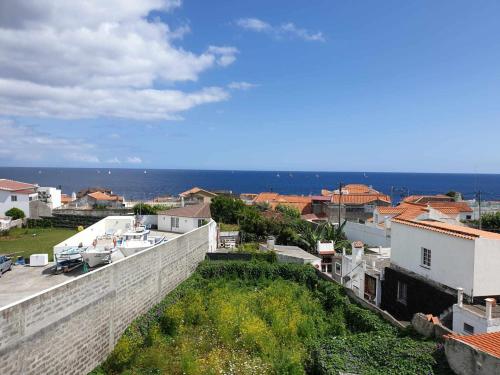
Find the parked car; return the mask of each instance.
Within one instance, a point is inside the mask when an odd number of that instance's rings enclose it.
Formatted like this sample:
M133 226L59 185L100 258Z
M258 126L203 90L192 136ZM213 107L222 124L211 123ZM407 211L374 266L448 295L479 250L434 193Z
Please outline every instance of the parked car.
M9 271L12 269L12 262L10 258L9 257L0 255L0 278L4 272Z

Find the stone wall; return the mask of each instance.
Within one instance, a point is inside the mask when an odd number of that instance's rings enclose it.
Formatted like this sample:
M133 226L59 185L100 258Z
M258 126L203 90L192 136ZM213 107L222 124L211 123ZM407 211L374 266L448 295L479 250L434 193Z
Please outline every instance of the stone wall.
M167 242L81 276L13 304L0 309L0 368L2 374L86 374L106 358L128 325L137 317L147 311L184 280L191 275L215 241L211 236L215 236L215 221Z

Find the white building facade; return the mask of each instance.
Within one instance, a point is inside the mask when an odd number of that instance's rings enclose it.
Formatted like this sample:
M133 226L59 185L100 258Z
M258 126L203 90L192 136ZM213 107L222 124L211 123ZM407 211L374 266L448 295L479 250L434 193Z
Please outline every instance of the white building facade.
M185 233L204 225L211 219L210 208L210 203L201 203L203 204L190 205L165 211L158 214L158 230L177 233Z

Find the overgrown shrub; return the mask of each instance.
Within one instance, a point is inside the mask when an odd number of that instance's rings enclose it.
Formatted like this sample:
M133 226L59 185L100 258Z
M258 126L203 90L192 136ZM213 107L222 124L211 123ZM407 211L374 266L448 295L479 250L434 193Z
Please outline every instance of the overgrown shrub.
M311 266L263 262L205 261L200 264L196 273L167 296L163 301L133 323L127 330L108 359L93 374L113 374L117 373L138 374L212 374L227 373L250 374L338 374L347 372L363 374L445 374L449 372L442 352L434 342L420 339L391 326L375 314L350 302L341 286L321 279Z

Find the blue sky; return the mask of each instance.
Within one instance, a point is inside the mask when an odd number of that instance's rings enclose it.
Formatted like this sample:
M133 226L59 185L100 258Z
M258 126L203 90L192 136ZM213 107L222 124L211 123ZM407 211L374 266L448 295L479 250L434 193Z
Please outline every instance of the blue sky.
M46 0L43 9L31 0L21 0L21 5L0 19L0 55L8 57L0 65L0 165L277 170L470 172L500 173L500 154L498 150L500 107L500 3L496 1L366 1L255 1L133 0L118 14L113 8L101 9L98 2L77 10ZM16 39L25 40L35 35L41 40L19 48ZM45 9L52 7L69 21L64 23ZM52 31L46 35L39 31L42 26ZM49 52L36 46L51 46Z

